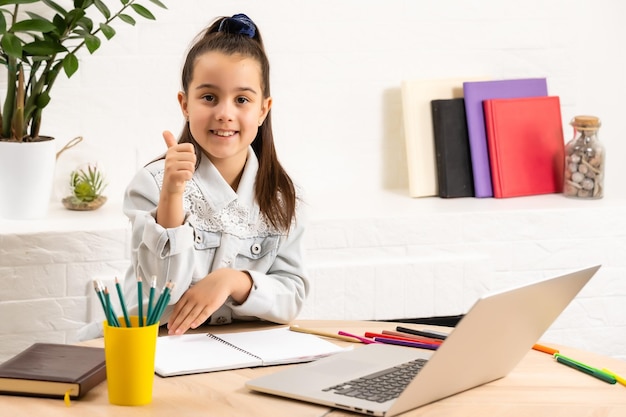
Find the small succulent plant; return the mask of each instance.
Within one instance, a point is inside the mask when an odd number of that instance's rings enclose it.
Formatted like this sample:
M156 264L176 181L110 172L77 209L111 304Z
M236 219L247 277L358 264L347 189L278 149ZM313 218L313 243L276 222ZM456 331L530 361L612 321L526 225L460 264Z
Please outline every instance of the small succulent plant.
M72 199L74 202L87 203L93 202L101 196L103 191L107 185L105 176L97 165L88 164L86 167L74 170L70 175L70 187L73 194Z
M107 185L104 173L100 170L96 164L87 164L78 168L71 172L70 177L69 186L71 195L62 199L63 205L68 209L81 211L90 210L94 210L100 207L107 201L107 197L101 194Z

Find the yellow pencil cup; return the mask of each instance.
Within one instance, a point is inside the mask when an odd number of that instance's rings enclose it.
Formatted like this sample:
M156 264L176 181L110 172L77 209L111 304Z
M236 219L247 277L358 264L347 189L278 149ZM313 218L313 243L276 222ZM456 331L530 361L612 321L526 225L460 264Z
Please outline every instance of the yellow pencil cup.
M108 394L109 402L116 405L131 406L143 405L151 403L154 377L154 367L156 344L158 333L158 323L150 326L138 327L138 316L130 316L131 328L126 327L123 317L119 317L120 327L109 326L107 322L103 323Z

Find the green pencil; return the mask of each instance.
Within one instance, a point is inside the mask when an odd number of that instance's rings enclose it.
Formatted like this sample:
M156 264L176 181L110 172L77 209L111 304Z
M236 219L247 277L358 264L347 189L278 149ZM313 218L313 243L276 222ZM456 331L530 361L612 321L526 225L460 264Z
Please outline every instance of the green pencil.
M158 321L164 310L167 305L165 300L170 290L173 285L171 281L168 281L165 285L159 297L155 306L149 319L148 325L153 325Z
M116 276L115 280L115 284L118 296L121 306L124 318L126 325L126 327L131 327L131 324L128 315L123 294L118 278Z
M155 323L159 322L162 315L169 302L171 295L171 288L172 290L174 284L172 282L168 282L168 283L165 289L165 293L163 301L159 309L156 313L155 315L154 322Z
M140 327L143 327L144 323L143 316L143 294L142 283L142 279L141 277L137 277L137 281L138 301L138 323Z
M149 298L147 312L147 319L149 320L152 314L153 308L154 297L156 289L156 275L153 275L152 277L149 294Z
M101 305L109 326L113 326L113 324L110 320L110 318L108 314L108 309L107 309L105 300L103 295L102 292L100 284L97 280L93 280L94 289L96 293L101 304Z
M107 287L104 287L104 297L106 304L106 313L109 318L109 322L112 322L114 327L120 327L120 325L115 313L111 304L110 295Z

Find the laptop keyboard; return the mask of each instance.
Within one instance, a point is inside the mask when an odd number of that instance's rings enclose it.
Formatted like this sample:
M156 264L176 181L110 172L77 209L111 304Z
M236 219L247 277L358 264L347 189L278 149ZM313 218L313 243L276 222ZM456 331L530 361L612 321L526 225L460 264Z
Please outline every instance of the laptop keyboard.
M373 401L381 403L397 398L400 394L422 368L427 361L424 359L417 359L401 365L381 371L334 386L326 388L322 391L331 391L337 394Z

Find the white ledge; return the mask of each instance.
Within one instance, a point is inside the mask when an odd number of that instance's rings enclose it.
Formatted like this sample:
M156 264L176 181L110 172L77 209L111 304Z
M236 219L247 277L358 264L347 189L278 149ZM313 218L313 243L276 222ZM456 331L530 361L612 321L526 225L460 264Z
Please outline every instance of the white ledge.
M398 191L380 191L373 193L368 191L316 193L307 194L306 198L309 208L309 221L316 223L326 220L349 219L361 219L413 217L428 214L448 214L494 212L561 211L585 209L594 210L619 207L626 207L626 197L607 196L597 200L583 200L567 198L561 194L551 194L502 199L488 198L467 198L445 199L436 197L410 198L405 191ZM105 205L94 211L69 211L59 202L51 202L48 214L45 218L28 220L14 220L0 219L0 234L25 234L59 232L113 230L125 230L128 226L128 220L123 214L121 201L109 200Z

